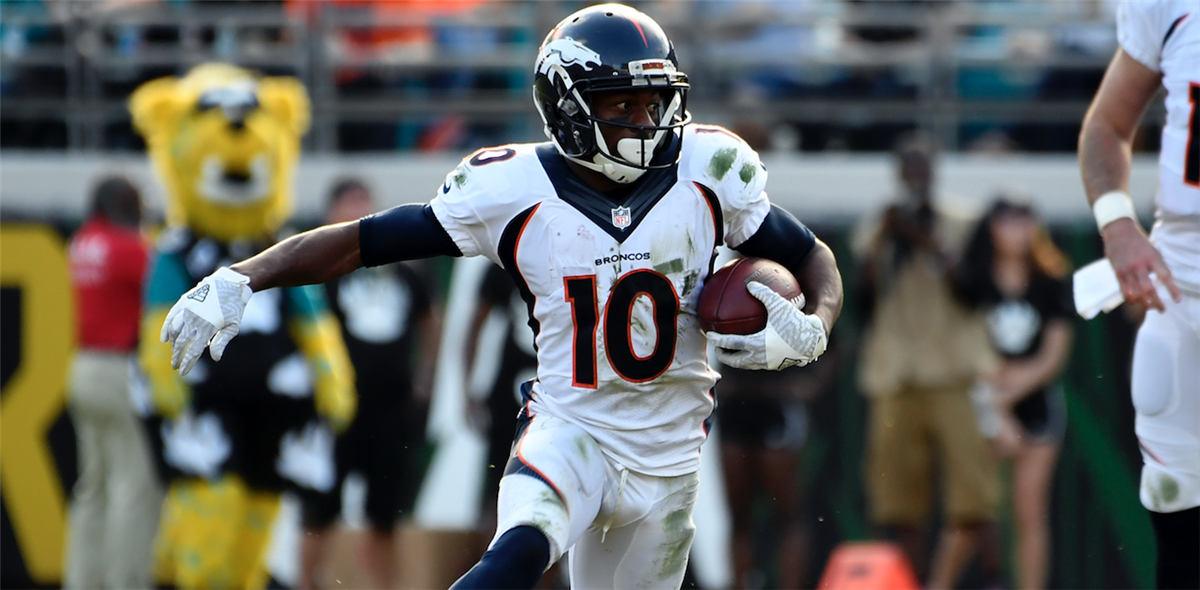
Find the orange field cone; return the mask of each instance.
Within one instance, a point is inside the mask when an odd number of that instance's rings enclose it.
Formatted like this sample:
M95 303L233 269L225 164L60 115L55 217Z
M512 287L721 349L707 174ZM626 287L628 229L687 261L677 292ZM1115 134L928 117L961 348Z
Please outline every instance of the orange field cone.
M861 543L843 543L832 553L818 586L822 590L920 590L921 586L903 552L895 544L886 542L865 542Z

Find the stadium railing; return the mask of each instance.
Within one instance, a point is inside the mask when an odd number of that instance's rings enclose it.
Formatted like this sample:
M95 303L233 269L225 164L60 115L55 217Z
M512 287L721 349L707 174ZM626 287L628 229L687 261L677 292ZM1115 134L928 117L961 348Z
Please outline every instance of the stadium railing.
M521 141L540 138L540 124L527 96L534 54L544 32L579 4L574 2L486 2L456 14L428 15L322 8L317 18L304 18L281 7L190 4L125 10L77 10L64 15L0 5L0 145L7 149L136 150L142 145L129 126L124 99L137 84L154 77L179 73L204 60L224 60L276 74L296 75L308 85L313 101L313 130L305 140L307 149L328 153L355 149L354 138L366 128L385 128L382 141L363 144L368 149L393 150L425 147L421 136L440 118L451 116L483 130L481 140ZM645 2L638 5L661 21L674 40L693 83L690 108L707 119L730 122L751 119L800 130L803 149L882 149L855 139L854 131L892 133L917 126L935 131L949 149L968 149L990 131L1001 130L1021 149L1060 149L1047 130L1076 128L1116 43L1113 16L1091 1L1055 2L876 3L872 2ZM428 29L423 42L386 44L387 32L410 27ZM368 38L368 51L352 45L355 38ZM1162 120L1157 112L1146 120L1149 127Z

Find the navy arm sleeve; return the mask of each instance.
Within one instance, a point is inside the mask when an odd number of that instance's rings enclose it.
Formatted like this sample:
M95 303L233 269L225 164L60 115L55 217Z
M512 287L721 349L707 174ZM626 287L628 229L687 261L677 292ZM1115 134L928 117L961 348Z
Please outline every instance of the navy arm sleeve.
M458 257L463 254L436 218L430 206L419 204L405 204L359 219L359 249L363 266L372 267L399 261L421 259L442 255Z
M812 232L789 212L775 205L771 205L771 209L756 232L735 250L746 256L766 258L781 264L790 270L798 269L803 261L815 246L816 238Z

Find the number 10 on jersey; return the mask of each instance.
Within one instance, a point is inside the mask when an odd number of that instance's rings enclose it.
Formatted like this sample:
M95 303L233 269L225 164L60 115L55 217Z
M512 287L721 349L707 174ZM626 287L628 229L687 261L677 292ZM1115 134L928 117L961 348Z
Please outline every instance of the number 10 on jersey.
M649 269L637 269L622 275L613 285L605 305L602 337L608 362L623 380L641 384L656 378L666 371L674 357L677 335L676 319L680 306L678 295L672 282L662 274ZM597 348L597 332L600 322L596 275L564 277L565 296L571 308L574 328L573 349L573 386L594 389L598 386ZM655 337L654 347L647 356L639 356L634 349L634 312L636 301L645 296L651 305Z

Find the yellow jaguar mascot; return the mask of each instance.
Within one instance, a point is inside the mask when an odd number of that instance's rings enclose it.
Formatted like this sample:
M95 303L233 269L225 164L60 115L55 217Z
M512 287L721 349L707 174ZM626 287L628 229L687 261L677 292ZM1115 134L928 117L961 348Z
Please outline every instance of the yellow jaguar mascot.
M193 285L219 267L250 256L272 245L291 208L293 175L311 112L304 88L293 78L265 77L225 64L204 64L182 77L157 79L137 88L129 102L134 125L145 139L152 162L168 190L168 227L157 245L145 299L139 356L154 404L149 430L157 440L159 466L169 483L156 550L160 581L179 588L263 588L268 580L264 559L282 491L291 485L326 491L334 484L333 431L346 427L354 415L356 400L353 373L338 326L319 288L273 289L254 294L247 306L239 335L220 364L203 357L185 378L170 368L171 347L159 342L159 332L170 306Z

